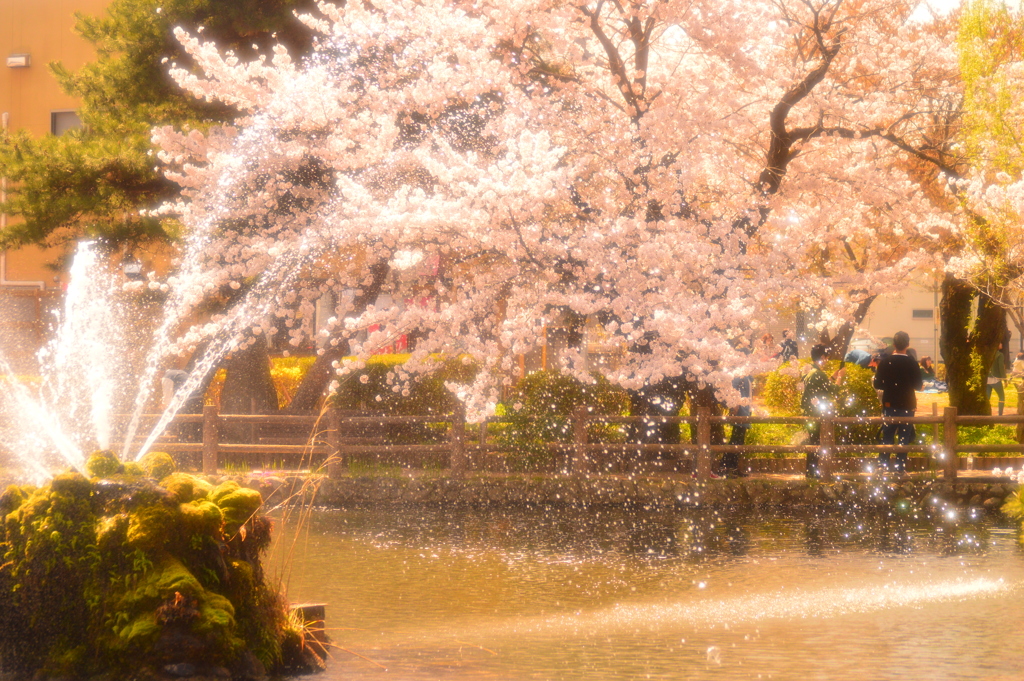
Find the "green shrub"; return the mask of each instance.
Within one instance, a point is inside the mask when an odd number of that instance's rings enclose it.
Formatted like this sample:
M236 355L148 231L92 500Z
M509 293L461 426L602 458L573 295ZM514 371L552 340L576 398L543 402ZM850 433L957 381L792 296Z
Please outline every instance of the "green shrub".
M871 370L854 364L847 364L844 381L841 387L837 415L843 417L873 417L881 415L881 406L872 383L874 374ZM873 444L878 441L879 425L862 425L842 426L836 429L837 442L847 444ZM834 368L838 369L838 362Z
M446 386L446 381L464 385L473 379L477 370L476 365L460 357L448 359L436 358L436 369L428 374L409 376L403 373L402 366L409 358L408 354L373 355L366 363L365 367L351 372L340 381L338 388L331 398L339 408L349 410L363 409L392 416L437 414L442 422L457 406L457 400ZM448 427L443 424L393 424L382 427L374 427L373 434L381 434L393 443L426 443L443 441L447 437Z
M282 409L289 405L296 391L316 359L316 355L308 356L271 357L271 378L278 397L278 407ZM218 403L226 376L226 370L222 369L217 371L209 386L205 398L207 404L214 404Z
M571 415L581 406L591 407L596 415L619 416L629 414L629 398L625 391L612 385L605 378L595 375L595 383L586 385L572 377L550 371L538 371L528 375L517 384L506 400L497 406L496 414L506 421L494 427L499 444L510 450L506 460L513 469L524 470L541 467L550 463L551 457L546 442L570 442L572 438ZM594 442L623 442L626 430L620 425L591 422L588 426L588 438Z
M747 432L744 444L765 446L766 448L791 445L796 435L804 430L800 425L772 424L753 424Z
M854 364L847 364L844 382L840 387L836 408L836 415L842 417L866 417L879 416L882 411L872 384L874 372ZM778 370L764 375L762 399L772 416L803 416L800 404L802 393L802 377L810 371L810 362L804 361L799 364L800 373L796 375L790 370ZM837 442L847 444L874 444L878 437L878 425L854 425L837 426L835 434ZM761 437L781 439L785 431L767 429ZM830 375L839 369L839 362L827 362L823 370ZM766 442L763 444L788 444L788 442ZM749 431L747 443L751 443Z
M469 383L477 372L476 365L461 358L436 359L437 369L430 373L413 377L406 385L401 382L401 366L410 359L408 354L384 354L370 357L364 368L354 371L343 377L337 390L332 397L339 408L346 409L358 409L362 408L394 415L449 414L456 405L456 400L445 386L446 382Z
M802 361L799 365L799 374L792 371L773 371L759 378L758 383L763 381L762 400L771 415L776 416L801 416L801 389L802 377L809 369L809 364Z
M316 359L316 356L301 356L299 357L275 357L271 359L271 376L278 395L279 407L284 408L290 403L294 394Z
M1007 425L993 425L989 426L962 426L957 428L957 439L959 445L978 445L1017 444L1015 427ZM959 457L974 456L1005 456L1003 452L984 452L971 454L961 452Z

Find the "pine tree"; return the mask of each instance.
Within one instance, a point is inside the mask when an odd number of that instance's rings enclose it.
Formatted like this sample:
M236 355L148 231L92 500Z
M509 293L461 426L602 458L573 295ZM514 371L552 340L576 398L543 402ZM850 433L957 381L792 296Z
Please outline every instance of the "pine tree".
M85 236L100 239L112 249L176 239L179 227L173 219L150 216L144 212L175 196L180 189L157 171L149 132L157 125L201 129L230 120L236 113L228 107L199 100L181 90L167 74L173 63L190 69L192 62L172 33L176 25L199 31L244 58L267 50L271 44L282 43L302 55L310 46L309 30L298 23L292 13L303 8L303 0L114 0L103 17L77 15L76 31L95 48L97 59L74 72L57 62L49 65L65 92L80 99L83 127L62 135L35 138L20 130L0 139L0 165L12 188L0 209L16 218L0 236L0 248L35 244L54 247Z

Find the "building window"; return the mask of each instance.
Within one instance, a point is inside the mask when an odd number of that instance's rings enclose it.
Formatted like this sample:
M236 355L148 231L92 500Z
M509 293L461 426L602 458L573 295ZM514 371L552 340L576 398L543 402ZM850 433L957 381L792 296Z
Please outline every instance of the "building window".
M76 111L53 111L51 114L51 133L55 135L61 135L69 130L82 127L82 123Z
M917 319L934 319L934 309L913 309L912 312L912 318Z

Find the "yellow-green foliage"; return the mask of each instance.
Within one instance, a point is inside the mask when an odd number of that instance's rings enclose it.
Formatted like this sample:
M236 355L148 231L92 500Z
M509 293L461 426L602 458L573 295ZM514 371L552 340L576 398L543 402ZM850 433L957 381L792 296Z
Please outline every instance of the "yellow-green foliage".
M219 506L224 516L225 533L232 536L241 525L248 521L257 511L262 504L261 496L258 491L240 487L235 481L228 481L211 490L208 499Z
M224 515L219 506L208 500L200 499L180 504L180 510L185 530L191 535L216 536L221 532L224 522Z
M1019 524L1018 533L1018 539L1021 544L1024 544L1024 490L1019 489L1007 497L1001 509L1004 514L1009 518L1017 520Z
M169 504L154 504L140 507L129 514L129 521L126 538L128 545L135 549L148 550L157 549L166 543L178 532L180 518L176 508Z
M303 356L301 357L271 357L271 378L276 390L279 408L286 408L310 368L316 360L316 356ZM206 402L210 404L217 404L226 376L226 371L220 370L215 375L208 389L206 396Z
M527 469L542 465L549 461L551 456L546 442L569 442L572 436L571 415L581 406L591 407L596 415L622 416L629 413L630 406L628 394L601 376L595 376L593 384L585 384L573 377L552 371L538 371L525 376L515 387L504 402L498 405L497 414L505 419L505 423L496 426L499 442L511 451L506 461L514 468ZM595 422L588 425L588 437L593 441L605 442L624 439L619 426L608 426Z
M801 379L799 374L791 371L774 371L767 374L764 378L764 388L761 396L764 403L771 414L775 416L789 416L802 415L800 406L801 394L799 386ZM807 366L801 365L800 369L801 373L807 371Z
M177 472L168 476L161 481L161 486L170 491L179 502L183 503L207 497L208 493L213 489L213 485L193 475Z
M305 357L285 357L273 358L271 364L271 377L277 391L280 409L290 404L292 398L308 371L315 361L316 357L312 356Z
M844 380L838 392L836 414L843 417L872 416L880 415L881 409L872 382L874 375L872 371L854 364L846 364ZM772 371L764 377L762 399L771 416L801 416L801 376L810 371L810 363L803 362L798 375L786 370ZM846 443L871 443L876 440L877 426L854 425L838 427L836 434L838 441ZM781 444L787 432L796 433L790 426L775 427L755 426L748 435L748 444ZM839 362L827 362L823 370L831 376L839 367Z
M1020 490L1008 496L1005 501L1001 510L1008 517L1019 520L1024 520L1024 497L1021 490Z
M168 453L153 451L146 454L140 459L139 463L147 476L156 480L161 480L177 470L176 464L173 459Z
M99 450L92 453L88 459L86 465L86 469L92 477L98 477L102 478L111 476L122 472L122 465L115 453L109 450Z
M1010 175L1018 175L1024 165L1024 152L1020 140L1020 88L1010 67L1020 61L1024 48L1024 17L1005 3L994 0L971 0L963 4L957 41L960 69L964 87L964 121L961 132L969 154Z
M259 493L231 483L213 489L201 480L178 472L167 477L168 489L145 479L118 478L116 482L91 480L74 473L57 476L49 485L36 489L11 486L0 497L3 525L0 544L0 659L11 672L82 678L103 672L116 675L149 670L150 675L170 662L189 662L201 666L232 666L243 648L251 650L268 666L280 663L285 614L281 599L266 586L258 555L269 540L270 521L256 514L262 502ZM232 536L224 535L225 518L231 518ZM251 532L237 532L242 522L248 522ZM177 642L183 638L189 642L184 650Z
M472 379L477 370L475 364L463 362L463 358L447 358L432 356L437 368L430 374L417 376L409 385L407 395L395 380L403 380L402 366L409 358L409 354L384 354L371 357L364 368L349 373L341 383L333 398L336 404L342 409L355 409L364 404L367 408L393 414L414 414L449 413L455 404L454 398L445 386L445 382L466 383Z
M138 462L132 461L123 464L123 474L127 476L131 476L135 477L142 476L146 474L141 465Z

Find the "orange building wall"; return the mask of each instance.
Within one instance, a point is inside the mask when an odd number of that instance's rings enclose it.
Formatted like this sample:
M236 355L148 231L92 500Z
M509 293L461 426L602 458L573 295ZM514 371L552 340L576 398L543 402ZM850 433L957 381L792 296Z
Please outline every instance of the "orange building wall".
M95 57L91 46L74 32L75 12L97 15L103 12L109 0L0 0L0 114L6 114L9 130L25 129L36 135L50 134L51 112L73 110L77 107L76 101L62 92L47 66L50 62L59 61L73 70ZM60 287L60 282L53 279L58 274L48 267L61 254L33 247L7 251L3 260L5 281L0 281L0 286L29 282L42 282L48 287ZM10 68L6 66L7 56L25 53L30 54L30 66L26 68Z

